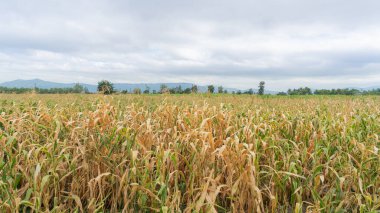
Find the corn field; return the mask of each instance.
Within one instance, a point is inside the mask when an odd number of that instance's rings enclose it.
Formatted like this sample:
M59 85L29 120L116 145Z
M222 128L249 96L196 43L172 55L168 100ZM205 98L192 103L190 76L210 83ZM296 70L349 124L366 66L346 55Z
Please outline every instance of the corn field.
M0 212L257 212L380 212L380 98L371 96L363 97L269 97L221 95L120 95L110 96L90 95L0 95Z

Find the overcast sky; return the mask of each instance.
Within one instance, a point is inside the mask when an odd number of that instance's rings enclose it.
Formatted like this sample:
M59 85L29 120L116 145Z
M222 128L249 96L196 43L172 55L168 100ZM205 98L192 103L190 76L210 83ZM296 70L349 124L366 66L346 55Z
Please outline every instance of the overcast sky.
M256 88L260 80L266 81L268 89L277 90L305 86L316 88L359 87L380 86L380 0L212 0L90 0L86 1L74 0L2 0L0 4L0 82L18 79L29 79L38 78L49 81L95 83L99 80L106 79L116 82L140 83L169 82L189 82L203 85L216 84L243 89L252 87Z

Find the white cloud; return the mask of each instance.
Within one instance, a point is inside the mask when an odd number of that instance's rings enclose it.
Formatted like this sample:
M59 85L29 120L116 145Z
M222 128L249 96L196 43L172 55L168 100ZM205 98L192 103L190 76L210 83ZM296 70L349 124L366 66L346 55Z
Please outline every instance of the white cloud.
M354 1L340 0L330 1L326 0L316 1L295 0L285 1L276 0L260 1L237 0L232 2L225 0L210 0L178 1L172 0L150 1L140 0L128 1L116 0L111 2L103 0L63 1L17 0L3 3L0 9L0 82L20 78L40 78L54 81L94 83L98 80L106 78L116 82L142 82L189 81L200 84L222 84L226 86L241 88L249 88L264 79L270 89L285 89L298 86L323 87L335 87L379 85L380 65L380 14L377 10L380 6L380 2L373 0Z

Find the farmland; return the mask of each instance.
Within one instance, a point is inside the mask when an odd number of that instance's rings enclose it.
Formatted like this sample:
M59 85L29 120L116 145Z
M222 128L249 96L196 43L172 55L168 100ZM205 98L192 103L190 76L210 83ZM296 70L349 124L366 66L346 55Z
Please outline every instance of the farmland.
M80 212L97 212L101 211L120 212L261 212L334 212L338 211L373 212L380 210L380 96L322 96L314 97L300 96L290 97L239 95L116 95L112 96L90 95L46 95L26 94L22 95L0 95L0 211L5 212L21 211Z

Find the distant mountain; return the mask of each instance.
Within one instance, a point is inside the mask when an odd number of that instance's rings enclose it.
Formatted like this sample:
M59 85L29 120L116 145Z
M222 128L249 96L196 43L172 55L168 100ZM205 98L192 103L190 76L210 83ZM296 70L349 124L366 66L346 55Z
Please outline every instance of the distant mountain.
M32 88L37 87L42 89L59 88L69 88L73 87L76 83L58 83L54 82L46 81L39 79L23 80L19 79L17 80L1 83L0 82L0 86L4 87L15 88ZM91 92L96 92L97 87L95 85L79 83L81 85L85 87Z
M356 87L350 87L347 89L356 89L362 91L368 91L380 88L380 86L372 86L370 87L362 87L364 88Z
M57 88L69 88L73 87L76 83L61 83L46 81L39 79L23 80L19 79L19 80L10 81L8 82L0 83L0 87L19 88L32 88L36 87L44 89ZM119 91L126 90L131 91L136 88L140 88L143 92L148 86L151 92L154 90L159 91L162 84L166 85L170 88L174 88L180 86L184 89L189 88L194 84L190 83L134 83L136 84L130 83L114 83L115 89ZM95 93L97 90L97 85L81 83L79 84L87 88L91 92ZM369 87L350 87L347 89L357 89L363 91L371 90L380 88L380 86L373 86ZM198 90L201 92L207 92L207 86L198 86ZM239 89L233 88L223 88L230 93L239 91ZM265 90L265 94L276 94L279 92L275 91ZM257 89L253 89L254 94L258 92ZM215 86L215 91L217 91L217 86ZM248 90L240 90L243 92Z
M363 88L363 90L370 90L379 89L380 88L380 84L379 86L375 86Z
M61 83L46 81L40 79L36 79L26 80L19 79L17 80L1 83L0 84L1 87L18 88L32 88L36 87L44 89L57 88L69 88L73 87L76 83ZM119 91L126 90L131 91L136 88L140 88L143 92L148 86L151 92L154 90L159 91L162 84L168 85L168 88L174 88L180 86L183 88L181 89L191 88L193 84L191 83L139 83L135 84L125 83L114 83L115 89ZM97 92L97 85L78 83L87 88L91 92ZM201 92L207 92L207 86L198 86L198 90ZM229 93L238 91L238 89L232 88L225 88ZM268 94L273 94L278 93L273 91L267 91ZM215 90L217 90L217 86L215 86ZM257 92L255 89L252 91ZM243 92L247 90L241 90Z

